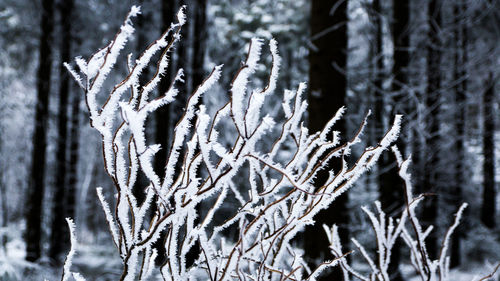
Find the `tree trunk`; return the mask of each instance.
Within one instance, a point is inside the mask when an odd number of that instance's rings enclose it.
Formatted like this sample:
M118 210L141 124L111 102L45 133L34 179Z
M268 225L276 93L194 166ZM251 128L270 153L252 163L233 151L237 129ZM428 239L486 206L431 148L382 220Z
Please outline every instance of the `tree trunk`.
M177 69L183 68L184 72L184 82L176 84L179 91L176 99L171 103L169 109L173 124L171 128L169 128L171 134L173 134L174 127L184 114L184 109L186 106L188 98L193 89L191 89L192 77L192 71L189 57L190 53L189 50L192 42L190 29L193 22L193 11L186 9L185 11L187 19L188 19L181 30L181 39L178 44L177 53ZM178 161L175 168L175 175L179 174L181 170L182 161ZM193 1L185 0L184 4L193 6L194 5ZM179 155L184 155L184 149L181 148Z
M191 90L194 91L203 81L205 77L204 68L205 49L207 36L206 23L206 18L207 0L196 0L195 3L192 40L193 46L192 60L191 67L192 71L191 82ZM191 249L186 256L186 266L191 266L200 254L200 247L197 240L196 243ZM201 214L201 208L199 204L197 207L197 212ZM199 218L197 218L194 223L199 224ZM203 100L199 100L198 108L202 101ZM192 126L195 125L193 119Z
M161 151L157 153L154 164L156 173L158 174L160 178L163 178L165 173L164 169L166 164L169 133L170 115L170 105L165 107L161 107L156 110L155 119L156 117L156 127L155 129L156 133L155 137L156 143L161 145L162 149ZM162 26L161 33L168 29L170 25L174 20L176 6L175 4L175 0L162 0ZM163 96L167 91L174 76L174 57L171 55L166 73L159 83L159 96Z
M157 153L154 162L154 170L162 180L165 175L165 169L169 147L168 143L171 132L171 118L170 114L173 106L171 105L161 107L156 110L155 117L155 140L157 144L160 144L162 149ZM162 0L162 5L161 9L162 17L162 28L161 33L167 30L172 22L174 22L174 18L176 13L176 0ZM167 91L174 76L174 62L175 64L173 53L171 53L168 67L166 73L159 83L159 96L163 96ZM160 265L166 261L166 255L164 246L162 242L164 238L160 238L154 245L158 252L158 257L155 264ZM164 237L165 232L162 232L162 237Z
M3 169L0 169L0 193L1 215L2 213L0 228L4 229L7 227L8 223L8 208L7 201L8 203L7 192L6 187L3 180ZM4 234L0 234L0 255L2 250L6 253L7 249L6 247L7 241L7 236ZM2 150L2 140L0 137L0 154Z
M59 67L60 74L59 89L58 135L57 140L57 144L55 176L55 188L53 202L53 217L51 231L49 256L53 261L60 262L59 257L68 248L69 234L66 226L65 217L65 201L66 175L67 159L66 155L67 147L68 108L69 84L69 74L63 63L71 60L71 16L73 5L73 0L68 0L59 2L58 7L60 15L61 36L60 47L61 61Z
M408 92L406 91L409 82L407 70L409 65L409 51L410 39L408 30L410 13L409 1L399 1L395 0L393 3L392 37L394 46L394 52L393 56L394 62L392 69L393 79L391 86L391 91L395 98L390 103L391 108L389 115L385 118L381 117L377 118L378 123L385 124L385 129L391 126L387 122L392 120L396 114L404 114L406 117L409 110L407 105ZM380 170L378 179L379 183L379 196L384 212L392 216L396 216L401 211L403 204L404 185L402 180L399 176L395 155L392 151L386 151L381 157L379 166ZM401 241L398 240L392 251L391 260L389 271L392 280L398 281L403 279L402 278L399 268ZM378 17L377 29L381 34L381 21L379 17L382 13L379 0L374 0L374 7ZM404 130L398 141L397 146L404 155L406 148ZM375 114L383 114L383 101L376 109L382 111ZM382 79L379 78L376 85L379 90L382 86ZM382 43L379 38L378 42L380 55L382 52ZM382 58L379 58L379 67L383 67Z
M441 57L439 33L441 25L441 2L437 0L430 0L428 10L428 20L429 26L427 54L427 75L426 106L427 110L426 123L427 128L425 148L426 150L424 161L425 160L422 191L426 193L434 193L438 190L439 176L437 169L439 160L440 130L439 120L441 87L440 67ZM437 228L436 221L438 212L437 208L438 200L436 194L428 196L424 202L422 217L425 226L433 225ZM437 236L437 229L433 230L426 239L428 252L431 258L436 258L438 253Z
M206 41L207 35L206 24L206 16L207 0L196 0L196 3L194 19L193 50L192 73L192 80L191 87L193 90L202 83L205 77L204 68L204 62Z
M65 212L67 217L75 218L76 200L75 195L77 191L78 175L79 147L80 116L80 105L81 97L78 91L73 97L72 104L71 119L69 159L68 188L65 198L65 202L66 208Z
M185 13L187 18L186 22L182 28L181 33L181 39L178 43L178 46L176 50L177 56L177 69L183 68L184 72L184 82L178 84L179 93L176 100L172 103L171 110L171 116L173 119L174 125L178 120L181 115L182 117L182 109L185 105L185 101L187 101L187 98L191 89L189 89L192 76L190 75L192 74L189 63L190 32L192 21L192 11L186 8ZM184 3L192 6L192 1L185 0Z
M483 131L483 154L484 158L483 167L483 200L481 210L481 220L486 227L490 228L495 228L496 224L495 218L496 210L495 171L495 155L494 150L495 146L494 142L495 122L495 112L494 107L495 100L494 93L495 81L491 73L488 82L488 87L483 96L483 104L484 108L483 119L484 124Z
M374 122L375 129L373 133L373 139L377 139L382 136L387 128L387 123L384 109L385 105L384 99L383 83L386 78L385 68L384 64L383 47L382 11L380 0L373 0L371 13L370 14L371 19L375 28L375 33L373 37L374 41L372 45L373 69L374 76L373 80L374 110L374 116L376 121Z
M455 91L455 132L456 134L455 149L456 156L454 168L454 181L451 189L452 203L455 206L459 206L463 201L463 194L462 185L468 182L464 174L465 150L466 149L465 120L467 80L466 75L467 75L465 66L467 61L466 24L464 21L460 26L456 26L454 34L455 40L454 71L454 82L462 81L456 84ZM461 238L463 234L460 227L456 229L451 241L450 267L454 268L461 264ZM454 22L460 22L466 10L466 3L454 3Z
M344 105L347 89L347 78L343 73L347 65L347 25L348 21L347 14L348 1L340 0L331 1L311 0L311 15L310 22L312 47L309 54L309 92L308 96L309 108L309 128L311 132L320 131L340 107ZM326 224L330 226L334 224L338 224L340 238L343 243L348 243L348 229L349 217L347 207L348 198L346 192L339 196L328 209L318 213L315 218L316 223L306 229L304 236L304 250L309 263L316 266L315 260L319 259L331 258L326 235L321 235L324 231L321 225ZM335 267L334 272L324 273L322 278L330 280L340 280L342 275L339 269ZM345 123L342 119L336 125L336 129L345 136L346 130ZM325 181L328 175L328 171L318 176L315 183L318 187ZM330 168L338 172L341 163L336 159L335 163L331 163Z
M28 196L26 220L26 233L25 237L26 245L26 260L31 261L36 261L41 257L42 215L42 204L44 193L46 146L46 136L48 121L48 108L50 88L51 70L52 61L51 58L51 39L53 27L53 0L42 0L41 33L39 51L39 66L37 74L37 98L35 116L35 129L33 137L33 146L32 163L28 187Z
M143 8L141 14L137 18L136 23L137 33L135 51L136 49L136 57L140 56L146 48L148 44L148 23L152 17L149 9L145 7L144 0L139 0L139 5ZM136 198L138 204L142 204L145 199L145 187L148 187L149 181L145 174L141 171L139 171L135 182L132 189L132 193ZM139 77L139 90L148 83L150 71L149 66L146 66L143 70ZM146 119L145 132L148 137L151 131L149 125L151 122L150 118ZM139 103L135 104L138 108Z

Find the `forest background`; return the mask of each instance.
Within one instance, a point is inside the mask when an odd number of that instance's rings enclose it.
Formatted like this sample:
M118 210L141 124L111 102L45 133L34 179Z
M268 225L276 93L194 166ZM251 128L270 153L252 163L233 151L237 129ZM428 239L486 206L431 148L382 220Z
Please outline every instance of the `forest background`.
M148 123L146 134L158 143L167 143L189 95L215 65L225 64L218 88L203 98L209 111L219 107L227 98L226 90L245 56L251 38L276 39L282 59L282 68L277 86L278 95L304 81L308 84L308 127L313 131L320 130L339 107L346 105L348 118L336 128L347 138L352 136L368 111L373 110L363 140L368 145L373 145L388 129L396 114L404 114L403 131L397 144L405 156L411 155L413 182L416 190L428 197L419 215L424 224L437 226L428 241L429 252L436 256L440 240L458 206L464 201L470 204L452 242L452 265L467 281L471 274L488 273L500 259L500 229L498 225L498 141L500 38L500 3L496 0L413 0L409 1L359 0L312 1L260 0L253 1L191 0L86 1L70 0L1 0L0 5L0 276L9 276L23 280L20 276L46 274L55 274L69 247L69 237L64 218L75 217L81 242L86 248L78 265L103 280L115 280L117 272L96 270L104 263L111 269L119 263L113 252L94 187L112 186L103 169L99 136L89 128L83 95L62 65L78 55L86 57L112 39L131 5L140 5L143 11L135 23L137 35L126 52L139 54L169 26L180 6L186 3L188 21L182 32L183 39L172 54L172 63L167 74L171 79L179 67L185 68L185 82L175 103L159 111ZM358 181L353 190L337 199L334 209L318 217L319 221L338 224L342 241L356 235L361 242L374 240L364 231L370 227L360 207L379 199L388 214L397 215L403 207L402 183L397 174L395 158L390 152L383 154L377 167ZM329 241L315 238L324 230L318 224L304 233L305 251L311 258L323 256ZM253 82L257 86L262 86L271 61L266 57ZM405 259L395 256L393 265L404 272L395 274L394 281L404 274ZM115 81L126 72L126 63L118 63ZM266 111L275 111L277 102L270 102ZM113 198L112 189L105 190L107 198ZM169 86L160 84L158 95ZM166 161L159 156L157 169ZM152 66L143 76L154 73Z

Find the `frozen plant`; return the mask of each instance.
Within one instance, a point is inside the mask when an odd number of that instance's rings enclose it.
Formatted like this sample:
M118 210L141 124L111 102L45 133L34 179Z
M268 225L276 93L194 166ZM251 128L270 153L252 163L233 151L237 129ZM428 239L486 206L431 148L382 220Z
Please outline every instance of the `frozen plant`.
M344 114L344 108L340 109L321 131L310 134L302 122L307 106L304 96L305 84L300 84L296 91L285 91L282 104L285 120L279 124L268 114L262 111L266 98L274 92L280 64L276 41L269 41L272 64L267 86L263 89L249 89L248 82L258 66L263 40L251 39L247 57L233 80L230 100L212 116L208 116L206 106L200 104L202 97L219 79L222 66L216 66L207 77L193 92L187 102L184 113L175 127L170 146L165 148L147 143L144 130L145 120L153 111L174 101L177 93L176 84L182 82L183 72L180 68L170 87L162 97L150 100L149 95L155 90L169 63L168 54L180 38L180 31L185 21L183 7L177 15L178 23L173 24L135 60L128 56L129 74L103 98L104 82L113 69L123 48L135 31L130 20L141 11L134 6L113 41L86 60L79 57L75 61L79 71L65 64L85 92L86 103L90 114L90 124L101 134L105 169L115 186L116 198L113 209L106 200L101 187L96 189L109 225L111 237L123 262L123 270L120 280L144 280L153 274L161 274L164 280L189 280L195 278L206 280L314 280L324 269L336 265L341 258L324 263L317 269L310 271L296 248L289 242L308 225L314 223L314 216L321 210L329 207L340 194L347 191L363 173L373 167L379 157L397 138L401 116L396 116L392 127L376 146L367 148L350 166L345 159L350 153L352 146L359 142L366 120L352 139L341 144L339 133L333 130L334 124ZM162 52L154 75L143 87L139 83L139 75L157 52ZM330 171L324 186L316 187L313 182L318 173L327 168L327 164L333 157L342 163L340 170ZM145 201L139 202L132 192L138 173L144 173L150 182L143 188ZM160 177L153 168L154 157L160 150L168 152L164 178ZM154 260L159 255L154 244L160 237L166 252L166 262L156 270ZM186 256L195 245L200 251L193 264L188 264ZM72 275L70 270L73 247L64 269L64 279ZM246 186L236 185L235 175L245 173ZM229 201L233 206L231 215L220 211ZM223 235L227 229L239 234L235 240ZM262 139L277 135L270 146ZM79 274L72 274L77 280L84 280ZM149 210L155 210L151 220L148 214ZM223 140L233 139L230 146Z
M371 258L368 252L356 239L352 238L353 243L359 251L369 267L370 271L368 275L363 274L353 269L343 256L336 225L331 228L324 227L331 245L330 248L333 255L339 259L339 263L344 275L344 280L350 280L349 276L364 281L390 281L389 264L391 260L391 253L397 239L402 238L407 246L411 264L415 274L423 281L445 281L450 280L449 269L449 258L447 254L451 236L458 225L467 204L463 202L455 216L454 223L449 227L443 239L439 256L435 261L429 257L425 242L426 237L433 229L432 225L423 231L414 209L424 199L423 195L414 198L410 174L408 170L411 158L404 160L397 148L393 145L392 149L396 156L400 177L404 180L406 206L398 220L386 216L382 210L380 202L375 202L377 215L366 207L361 207L369 218L377 242L376 249L377 256L375 260Z

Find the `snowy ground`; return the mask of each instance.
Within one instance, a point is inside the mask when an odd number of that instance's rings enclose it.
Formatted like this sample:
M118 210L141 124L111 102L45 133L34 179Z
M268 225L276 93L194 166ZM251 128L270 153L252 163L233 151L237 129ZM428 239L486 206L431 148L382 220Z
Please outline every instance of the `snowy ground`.
M7 255L4 250L0 252L0 280L5 281L19 281L42 280L46 279L50 281L60 279L61 268L55 268L50 267L48 262L43 260L41 264L35 264L24 261L24 243L18 239L8 242ZM75 271L79 271L87 280L114 281L119 279L120 273L120 261L113 249L108 246L88 245L79 245L74 264ZM465 281L478 280L492 272L495 265L492 263L486 262L482 264L468 264L460 269L455 269L451 271L451 280L456 281ZM412 269L410 265L403 265L401 269L407 281L420 281L420 279L412 274ZM149 280L157 280L154 277Z

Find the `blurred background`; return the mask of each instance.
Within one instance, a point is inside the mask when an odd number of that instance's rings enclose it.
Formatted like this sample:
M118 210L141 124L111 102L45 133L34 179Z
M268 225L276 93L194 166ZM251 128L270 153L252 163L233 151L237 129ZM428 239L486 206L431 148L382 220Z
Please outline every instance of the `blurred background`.
M308 82L308 127L314 131L321 129L342 105L347 107L346 118L335 128L341 131L344 140L353 136L367 113L371 110L362 144L352 158L361 153L363 147L376 145L392 123L395 114L404 114L403 129L397 145L406 158L411 155L413 181L416 192L427 194L419 215L425 225L434 225L435 229L427 240L431 256L438 256L441 240L459 205L467 201L470 206L452 242L451 263L458 280L471 280L475 274L487 275L500 259L500 228L498 224L499 137L500 5L498 0L144 0L130 1L108 0L0 0L0 280L26 280L30 278L54 278L69 248L69 237L64 217L74 217L82 246L76 264L96 280L115 280L119 274L119 258L113 249L102 210L97 201L95 187L102 186L111 199L115 191L103 168L100 135L89 126L88 115L82 92L62 65L77 56L87 58L112 39L132 5L141 5L142 13L134 22L137 34L124 53L132 53L134 59L172 23L180 6L187 5L187 24L182 32L183 39L171 55L171 66L156 95L165 92L178 68L185 68L185 82L181 87L178 101L160 111L148 121L147 134L152 143L167 144L188 96L216 64L224 64L224 73L216 89L207 94L204 101L212 112L227 101L229 85L245 57L251 37L277 39L282 60L282 65L275 96L263 111L276 112L285 89L296 89L300 82ZM311 258L325 257L328 245L320 223L339 223L345 248L350 248L348 237L356 237L367 244L374 243L367 221L359 207L380 199L387 214L398 217L403 207L403 183L398 177L394 156L387 151L380 160L378 167L359 180L357 186L337 200L331 209L319 215L317 227L303 233L305 254ZM257 87L266 85L271 59L268 50L264 48L261 67L252 82ZM406 254L394 253L394 280L404 280L408 265ZM126 58L122 55L107 86L111 87L125 77L127 70ZM141 77L144 84L156 69L152 65ZM160 172L167 151L156 159L156 169Z

